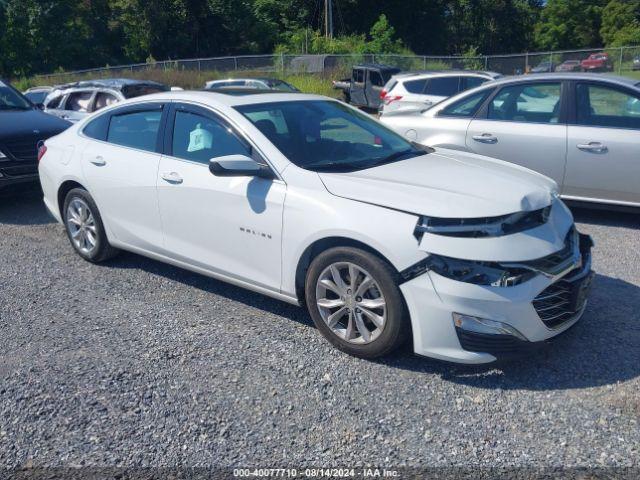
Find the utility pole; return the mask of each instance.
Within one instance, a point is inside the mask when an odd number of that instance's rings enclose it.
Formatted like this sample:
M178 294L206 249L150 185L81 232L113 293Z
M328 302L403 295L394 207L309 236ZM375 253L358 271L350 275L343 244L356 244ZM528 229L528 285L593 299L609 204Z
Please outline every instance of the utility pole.
M333 13L332 0L325 0L325 34L326 38L333 38Z

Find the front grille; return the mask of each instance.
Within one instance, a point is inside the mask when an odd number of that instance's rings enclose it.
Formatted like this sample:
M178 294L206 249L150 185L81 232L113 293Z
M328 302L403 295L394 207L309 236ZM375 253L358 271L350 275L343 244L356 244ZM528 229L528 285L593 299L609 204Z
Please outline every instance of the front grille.
M23 139L8 141L4 141L4 147L11 156L19 160L31 162L36 162L38 153L37 148L38 139L34 138L30 138L28 139Z
M555 328L574 317L579 312L571 308L572 285L570 281L560 280L550 286L538 295L533 301L533 305L540 318L547 327L551 328Z

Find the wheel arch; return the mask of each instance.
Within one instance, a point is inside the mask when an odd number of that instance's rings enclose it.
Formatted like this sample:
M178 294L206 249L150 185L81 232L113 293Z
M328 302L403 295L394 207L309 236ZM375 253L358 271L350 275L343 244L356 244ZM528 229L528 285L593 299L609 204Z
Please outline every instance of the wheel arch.
M64 211L63 213L65 199L68 193L75 188L80 188L86 191L87 190L82 184L75 180L67 180L62 183L58 189L57 196L57 204L60 215L64 220Z
M346 237L338 236L331 236L318 239L307 246L298 260L295 275L295 293L301 305L305 305L305 289L306 273L314 258L323 252L331 248L340 247L354 247L370 253L377 257L386 263L398 274L398 271L390 260L379 251L367 244L361 241Z

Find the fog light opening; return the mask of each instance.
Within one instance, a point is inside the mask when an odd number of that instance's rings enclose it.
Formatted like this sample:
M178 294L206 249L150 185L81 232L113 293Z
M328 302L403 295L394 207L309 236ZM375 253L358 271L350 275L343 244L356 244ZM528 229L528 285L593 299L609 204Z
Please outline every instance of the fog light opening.
M502 322L457 313L453 313L453 322L455 327L466 331L480 334L495 335L507 335L512 336L524 341L528 341L518 330L511 326Z

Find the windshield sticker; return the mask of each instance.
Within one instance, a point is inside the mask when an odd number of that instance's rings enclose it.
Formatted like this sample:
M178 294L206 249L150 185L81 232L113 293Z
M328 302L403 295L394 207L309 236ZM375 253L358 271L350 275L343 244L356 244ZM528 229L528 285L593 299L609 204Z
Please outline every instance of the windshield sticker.
M190 141L189 145L187 149L188 152L194 152L212 148L213 138L212 133L202 128L201 124L197 124L196 129L190 132Z

